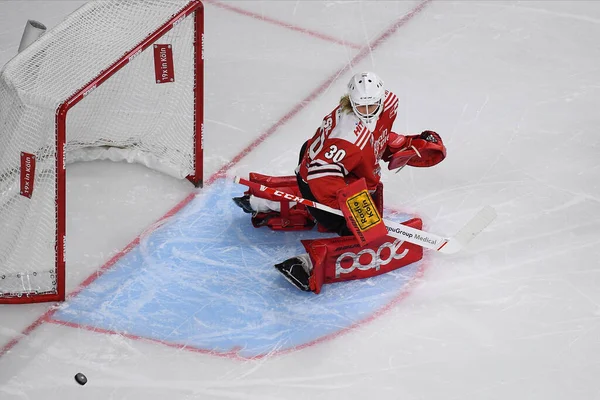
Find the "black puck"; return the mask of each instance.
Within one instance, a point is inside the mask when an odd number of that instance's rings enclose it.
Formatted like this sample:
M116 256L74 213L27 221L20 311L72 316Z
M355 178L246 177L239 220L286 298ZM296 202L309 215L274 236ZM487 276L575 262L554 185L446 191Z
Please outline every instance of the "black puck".
M80 384L81 385L85 385L87 382L87 377L82 373L77 373L74 378L75 378L76 382Z

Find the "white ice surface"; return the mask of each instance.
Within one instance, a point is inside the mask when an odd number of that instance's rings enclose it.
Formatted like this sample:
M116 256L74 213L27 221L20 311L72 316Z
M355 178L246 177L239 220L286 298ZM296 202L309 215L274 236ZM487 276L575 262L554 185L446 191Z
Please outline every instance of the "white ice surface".
M415 133L428 128L439 132L447 144L448 158L434 169L404 169L398 176L384 172L386 205L421 215L430 231L451 234L484 204L493 204L499 215L495 223L463 252L451 256L428 253L428 269L409 296L374 321L333 340L285 355L244 362L173 349L157 344L44 323L32 330L0 359L0 399L404 399L489 399L592 400L600 398L600 135L596 132L600 124L600 1L434 1L350 67L352 71L374 69L401 98L395 131ZM415 1L230 1L225 4L248 11L245 15L206 1L206 179L274 125L276 131L226 172L231 175L253 171L289 175L295 165L298 148L336 103L351 73L347 71L328 81L361 51L400 17L420 4ZM111 257L194 190L191 185L135 165L94 162L68 166L68 291L72 291ZM1 1L0 6L0 64L6 63L16 52L26 19L36 19L51 28L83 1ZM50 307L45 305L0 306L0 347L17 338ZM343 45L268 21L277 21L350 43ZM82 370L91 381L84 387L74 384L73 375ZM283 123L277 123L308 97L310 101ZM318 95L310 94L325 83Z

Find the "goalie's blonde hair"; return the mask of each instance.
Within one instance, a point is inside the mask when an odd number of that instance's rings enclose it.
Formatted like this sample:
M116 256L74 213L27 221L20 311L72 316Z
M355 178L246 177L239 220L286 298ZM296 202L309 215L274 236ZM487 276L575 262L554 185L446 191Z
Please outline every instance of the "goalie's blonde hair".
M353 113L353 108L348 94L344 95L340 99L339 103L341 107L341 110L345 112L347 114Z

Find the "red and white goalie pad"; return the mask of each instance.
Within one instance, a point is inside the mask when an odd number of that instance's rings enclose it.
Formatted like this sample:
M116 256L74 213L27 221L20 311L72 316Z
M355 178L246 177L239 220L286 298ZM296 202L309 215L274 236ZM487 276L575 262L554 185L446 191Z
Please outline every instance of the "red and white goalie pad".
M256 227L266 226L274 230L309 230L313 228L316 223L304 205L292 201L294 196L301 197L295 176L283 176L275 177L252 172L249 175L249 180L255 183L273 188L291 195L289 200L283 199L279 196L272 195L264 191L250 189L244 193L248 194L261 198L281 203L280 204L280 212L261 212L257 213L251 217L252 224Z
M248 179L252 182L273 188L290 194L296 196L301 197L297 182L296 176L271 176L253 172L251 172ZM244 193L249 194L272 201L283 202L282 198L271 194L265 191L255 190L252 188L248 188L250 189Z
M353 236L337 237L333 238L301 241L309 255L313 265L313 269L309 281L310 288L316 294L320 293L323 284L327 284L357 279L362 279L372 277L392 271L415 262L421 260L423 255L423 247L385 235L371 242L366 246L361 246ZM422 230L422 219L414 218L402 224Z

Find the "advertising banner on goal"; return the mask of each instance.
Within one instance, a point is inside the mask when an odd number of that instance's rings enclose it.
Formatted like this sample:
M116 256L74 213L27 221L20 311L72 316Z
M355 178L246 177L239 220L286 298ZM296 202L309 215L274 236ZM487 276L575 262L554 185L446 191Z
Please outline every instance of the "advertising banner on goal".
M154 56L155 72L156 84L174 82L175 79L174 74L174 68L172 48L171 44L154 44Z
M20 194L25 197L31 198L33 192L34 186L35 174L36 158L34 154L27 153L21 152L20 184Z

